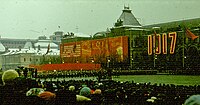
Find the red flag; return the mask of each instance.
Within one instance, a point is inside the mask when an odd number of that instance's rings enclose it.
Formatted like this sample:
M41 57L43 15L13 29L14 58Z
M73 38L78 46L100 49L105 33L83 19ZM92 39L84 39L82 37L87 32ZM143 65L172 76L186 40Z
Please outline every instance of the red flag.
M199 37L195 35L190 31L190 30L186 28L186 35L187 37L192 39L193 40Z
M49 53L50 48L50 44L49 42L47 49L47 51L45 55Z

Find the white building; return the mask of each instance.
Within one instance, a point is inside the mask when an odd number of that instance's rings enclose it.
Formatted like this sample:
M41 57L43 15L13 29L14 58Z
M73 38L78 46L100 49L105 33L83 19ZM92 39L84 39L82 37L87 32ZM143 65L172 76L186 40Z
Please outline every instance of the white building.
M57 45L49 40L45 39L47 40L38 40L38 42L33 45L30 40L26 42L23 48L19 49L15 49L13 48L8 50L6 53L1 54L1 58L0 62L2 70L13 69L17 68L19 66L29 67L31 65L37 65L42 63L44 59L51 59L52 56L57 56L58 58L60 54L60 50L58 49L58 45ZM0 42L0 49L6 49L2 47ZM3 51L5 52L5 50ZM50 62L51 64L51 61Z

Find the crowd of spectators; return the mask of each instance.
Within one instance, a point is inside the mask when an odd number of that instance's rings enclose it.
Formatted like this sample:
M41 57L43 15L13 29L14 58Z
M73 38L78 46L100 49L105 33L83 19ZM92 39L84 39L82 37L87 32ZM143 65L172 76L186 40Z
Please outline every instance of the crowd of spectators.
M99 81L93 80L70 80L66 81L65 79L61 80L51 81L53 80L47 81L42 79L36 78L38 79L20 77L16 71L12 70L8 70L3 73L2 78L2 84L0 88L0 105L184 105L200 105L198 104L193 104L190 102L198 103L199 95L192 96L195 94L200 93L200 85L191 86L187 86L168 84L162 84L140 83L136 83L133 81L128 81L124 82L109 80L103 80Z

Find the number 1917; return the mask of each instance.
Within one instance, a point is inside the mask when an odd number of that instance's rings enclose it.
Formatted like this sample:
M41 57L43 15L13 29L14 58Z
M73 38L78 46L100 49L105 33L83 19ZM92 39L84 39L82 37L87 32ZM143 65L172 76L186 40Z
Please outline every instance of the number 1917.
M160 53L165 54L167 54L167 47L168 49L167 45L167 41L169 41L166 39L170 38L171 39L170 48L169 46L170 51L169 49L170 54L174 54L176 42L177 34L176 32L170 32L172 33L168 33L168 35L165 33L164 32L161 36L160 34L148 35L148 55L152 55L153 53L156 54L162 54Z

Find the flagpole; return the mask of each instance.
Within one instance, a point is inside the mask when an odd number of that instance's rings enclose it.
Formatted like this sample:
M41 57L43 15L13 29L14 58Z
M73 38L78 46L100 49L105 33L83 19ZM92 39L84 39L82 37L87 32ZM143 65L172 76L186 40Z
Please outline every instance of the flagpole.
M184 70L185 67L185 63L184 65L185 61L184 58L185 60L185 27L186 29L184 19L183 20L183 54L181 55L183 55L182 60L182 64Z
M156 58L157 60L156 55L156 40L157 34L155 30L153 30L154 32L153 43L153 47L154 53L153 51L154 55L154 58L153 56L154 62L154 69L155 71L156 62Z
M185 57L184 53L185 55L184 50L185 52L185 40L184 42L185 38L185 28L183 31L183 55L182 59L183 63L182 61L183 68L183 70L185 66L184 64L185 60L184 62Z

